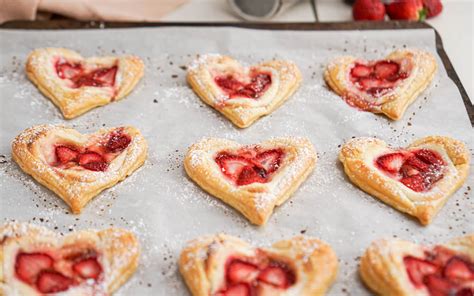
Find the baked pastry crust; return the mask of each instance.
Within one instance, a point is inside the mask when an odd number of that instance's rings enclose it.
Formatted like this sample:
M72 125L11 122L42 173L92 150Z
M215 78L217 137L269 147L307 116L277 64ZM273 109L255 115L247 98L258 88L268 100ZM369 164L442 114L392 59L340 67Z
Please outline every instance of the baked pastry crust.
M428 225L454 192L461 187L469 174L470 153L462 142L448 137L438 136L428 136L415 141L406 148L408 151L423 148L431 149L439 153L446 165L446 170L442 179L436 182L435 187L426 192L415 192L398 181L387 176L374 165L374 161L378 156L395 151L382 140L374 138L358 138L348 141L341 149L339 157L344 166L344 170L350 180L363 190L395 208L417 218L424 225Z
M88 202L102 191L113 186L130 175L143 164L147 156L147 142L135 127L123 127L123 131L132 138L130 144L111 161L106 171L100 171L65 169L52 166L48 162L54 155L54 149L48 149L48 145L59 141L82 145L86 144L121 128L102 129L91 135L84 135L71 128L51 125L38 125L27 129L17 136L12 143L12 158L20 166L23 171L32 176L35 180L55 193L69 205L73 213L78 214Z
M270 258L288 264L296 274L296 283L283 293L277 295L298 295L302 296L324 295L336 278L338 267L337 256L329 245L317 239L303 236L297 236L290 239L277 242L269 248L255 248L243 241L235 237L223 234L201 237L189 242L180 255L179 266L180 271L193 296L205 296L214 295L219 289L224 276L226 260L229 256L234 256L238 255L251 257L261 252Z
M26 223L10 222L0 227L0 295L41 295L37 290L15 277L15 260L19 251L35 251L37 247L43 250L56 250L61 248L74 246L91 247L98 251L100 255L98 259L102 267L104 276L99 285L94 285L92 290L88 284L71 287L60 295L100 295L111 294L127 281L137 269L140 251L138 240L130 231L118 228L111 228L99 231L93 230L78 231L62 236L44 227Z
M349 78L353 66L355 62L360 61L366 63L355 57L349 56L338 57L328 64L324 73L324 79L331 89L340 96L344 98L351 97L357 99L351 100L358 108L375 113L382 113L393 120L400 120L408 106L415 101L419 94L427 88L437 71L437 63L435 58L431 53L416 49L395 50L387 56L384 60L401 61L403 63L411 65L411 71L408 77L398 83L393 90L378 98L375 104L367 104L367 102L375 100L371 96L355 87Z
M37 86L39 90L55 104L61 111L65 119L72 119L96 107L105 105L113 101L119 100L129 94L144 74L144 65L141 59L135 56L107 57L92 57L86 59L76 52L65 48L41 48L31 52L26 63L26 73L29 79ZM61 79L58 75L55 68L55 64L58 59L63 59L73 62L82 63L93 68L118 66L114 87L99 87L85 86L77 88L71 88L68 83L68 79Z
M298 88L302 80L301 72L293 62L282 60L267 61L247 68L243 67L239 62L228 56L216 55L204 55L197 59L188 69L187 80L191 87L201 99L204 102L214 108L225 116L233 123L240 128L244 128L249 126L262 116L270 114L287 100ZM229 99L228 95L224 93L214 81L214 73L249 73L250 69L255 69L270 73L272 81L271 85L260 98L256 99L242 98L235 98Z
M406 255L422 258L425 256L425 252L428 248L416 244L411 242L397 239L386 240L386 238L372 243L362 257L359 271L364 283L374 292L378 295L397 296L427 296L429 293L426 288L416 288L412 283L406 270L403 260ZM474 233L466 236L457 238L440 246L451 250L456 254L464 256L474 262ZM472 289L474 289L473 283Z
M298 188L313 170L316 164L317 156L313 146L309 140L304 138L288 137L284 138L274 138L253 146L245 146L230 140L214 138L206 138L190 147L185 157L184 167L189 177L198 184L201 188L230 205L241 213L252 223L258 225L265 224L273 212L274 208L284 203ZM256 146L263 150L268 149L281 148L286 153L283 161L268 183L254 183L246 185L238 186L227 179L214 159L215 155L221 151L236 151L242 148Z

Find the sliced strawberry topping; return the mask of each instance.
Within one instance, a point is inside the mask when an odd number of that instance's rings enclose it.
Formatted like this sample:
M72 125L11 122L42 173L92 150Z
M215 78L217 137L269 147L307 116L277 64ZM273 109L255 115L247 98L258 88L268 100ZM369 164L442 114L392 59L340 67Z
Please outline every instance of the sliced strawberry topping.
M122 151L126 148L127 148L131 141L131 137L123 132L121 131L117 131L112 133L106 145L106 147L109 151L114 153Z
M18 278L25 282L29 284L34 284L39 274L43 270L48 269L52 267L54 262L52 258L48 255L41 253L19 253L16 258L15 269L16 274Z
M79 63L72 64L61 60L56 63L56 70L58 75L61 79L65 79L69 80L73 82L73 88L79 88L84 86L101 87L109 87L114 86L115 82L116 74L118 70L118 66L113 66L109 68L100 68L91 72L86 72L82 65Z
M463 281L474 280L474 265L458 257L452 257L448 262L444 269L443 274L445 277L453 281L459 281L459 280Z
M456 256L454 252L441 247L436 247L431 251L425 253L427 258L418 258L411 256L405 256L404 262L408 276L415 287L420 288L427 287L430 296L445 296L454 295L458 296L465 295L472 295L472 286L470 289L468 285L472 285L474 278L474 265L466 259Z
M234 78L234 76L230 74L225 76L217 76L214 80L217 85L227 94L230 99L238 97L242 97L246 98L257 99L261 97L270 86L272 82L271 75L266 73L252 72L250 75L250 82L246 84Z
M55 150L56 156L59 163L64 164L71 162L76 160L79 153L78 151L72 148L65 146L57 146Z
M55 293L67 290L73 283L72 279L65 276L58 272L54 271L44 271L40 273L38 278L37 285L38 290L42 293Z
M94 171L104 171L107 169L108 165L104 158L99 154L95 152L87 152L89 153L84 153L79 156L79 162L78 160L79 165L80 165L85 168Z
M240 260L233 260L229 265L227 271L227 278L230 283L249 283L253 281L257 277L259 272L258 268L254 265Z
M279 169L284 153L281 149L274 149L261 152L254 148L240 150L237 154L225 152L220 152L215 158L216 163L219 165L223 174L239 186L255 183L264 183L268 182L272 174Z
M285 289L294 283L294 277L291 272L282 266L274 265L276 266L270 266L263 270L260 274L258 278L261 281L279 288Z
M248 284L245 284L241 283L243 284L238 284L231 286L227 289L224 291L217 293L216 296L250 296L251 294L251 290Z
M356 64L351 70L351 75L355 77L361 77L359 78L365 77L369 77L367 76L371 75L372 71L371 67L364 65L360 64Z
M398 172L402 166L404 162L404 155L401 153L389 153L391 154L386 154L379 157L376 161L377 166L382 169L392 174L394 174Z
M374 98L378 98L386 94L393 89L398 81L404 79L408 76L406 73L401 71L400 63L389 60L382 60L380 61L372 62L368 64L355 63L350 72L350 80L358 89L365 92ZM356 94L352 96L348 95L346 97L350 99L351 104L363 109L367 109L376 102L371 102L366 104L354 103L354 100L368 100L364 98L353 99Z
M398 75L400 67L398 63L391 61L381 61L377 63L376 63L374 67L375 76L379 79L386 79L390 81L393 81L398 79Z
M76 273L80 276L85 279L94 279L96 280L98 278L102 271L101 265L98 263L96 258L89 258L84 260L83 260L76 263L72 267L75 273Z
M391 177L396 179L409 188L417 192L427 191L431 189L437 181L441 180L444 176L443 172L445 165L445 163L440 155L434 151L426 149L421 149L414 151L402 151L383 155L378 157L375 161L376 167L385 172Z
M444 296L455 295L457 289L456 285L451 283L446 279L440 276L436 275L429 275L424 278L424 283L428 289L430 293L430 296Z

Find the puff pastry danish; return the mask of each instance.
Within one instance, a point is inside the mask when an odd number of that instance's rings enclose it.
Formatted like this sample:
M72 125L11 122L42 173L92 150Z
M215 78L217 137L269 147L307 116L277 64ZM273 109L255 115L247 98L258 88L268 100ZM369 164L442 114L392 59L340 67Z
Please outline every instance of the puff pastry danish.
M179 268L193 296L226 296L230 295L249 296L276 296L291 295L308 296L323 295L336 278L338 266L336 255L330 246L317 239L302 236L298 236L288 240L283 240L276 243L270 248L255 248L238 238L221 234L202 237L189 242L181 254L179 262Z
M144 65L141 59L135 56L109 57L94 57L86 59L74 51L62 48L41 48L31 52L26 63L26 72L29 79L37 86L39 90L59 108L65 118L70 119L78 116L96 107L105 105L111 102L125 97L135 86L143 75Z
M99 130L96 134L84 135L73 129L61 126L39 125L25 130L14 139L12 146L12 156L24 172L29 174L40 183L54 192L70 206L73 213L79 213L88 202L102 191L114 185L131 174L144 163L147 153L147 142L135 127L122 127Z
M137 239L131 232L117 228L110 228L102 231L88 230L75 232L62 236L46 228L31 224L23 223L7 223L0 228L0 295L29 295L109 295L116 290L130 278L137 268L140 250Z
M474 295L474 233L463 237L457 238L447 243L430 247L421 246L407 241L399 240L381 240L372 243L361 259L360 270L360 275L368 287L379 295L416 296L465 296Z
M230 57L218 55L204 55L199 58L189 67L187 81L199 97L207 104L214 108L228 118L237 126L241 128L248 127L259 118L272 112L282 104L294 93L301 83L302 77L298 68L293 62L281 60L268 61L246 68Z
M348 104L363 110L375 113L382 113L394 121L401 118L407 108L430 83L437 70L437 62L432 54L425 51L413 49L406 50L397 50L389 54L385 59L376 61L366 61L350 56L339 57L330 62L324 73L324 78L332 90L345 99Z
M356 138L344 144L339 155L339 160L343 163L345 171L350 180L363 190L399 210L415 217L424 225L429 224L448 199L464 182L467 177L469 169L470 157L468 150L462 142L451 138L439 136L430 136L416 140L406 148L395 149L388 146L384 141L374 138Z
M314 169L317 157L313 146L308 139L288 137L271 139L259 144L243 146L236 142L224 139L210 138L204 139L190 147L185 157L184 167L189 177L197 183L201 188L235 208L254 224L260 225L265 224L272 213L275 206L279 206L286 201Z

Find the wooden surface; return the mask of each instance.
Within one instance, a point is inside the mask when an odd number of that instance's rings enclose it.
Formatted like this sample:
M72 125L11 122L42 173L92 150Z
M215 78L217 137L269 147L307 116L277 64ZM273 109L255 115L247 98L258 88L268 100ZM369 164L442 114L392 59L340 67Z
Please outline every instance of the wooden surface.
M46 30L69 29L96 29L119 28L142 27L164 27L168 26L183 27L224 27L226 26L256 29L277 30L376 30L409 29L431 29L435 30L437 51L449 76L457 86L463 99L466 110L472 125L474 128L474 107L452 64L443 47L443 43L439 34L435 29L426 23L416 22L395 21L375 22L339 22L317 23L187 23L162 23L158 22L154 23L132 22L84 22L72 20L51 20L49 21L15 21L2 24L0 28L5 29Z

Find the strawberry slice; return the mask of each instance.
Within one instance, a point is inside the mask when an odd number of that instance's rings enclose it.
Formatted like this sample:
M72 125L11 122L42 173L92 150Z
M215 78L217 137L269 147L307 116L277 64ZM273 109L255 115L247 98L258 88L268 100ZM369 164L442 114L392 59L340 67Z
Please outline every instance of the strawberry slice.
M448 262L443 271L443 275L447 278L451 280L466 281L470 280L474 280L474 264L471 264L458 257L452 257Z
M35 284L38 275L41 271L52 267L55 261L48 255L41 253L19 253L16 258L15 267L15 271L18 278L25 282L29 284Z
M455 295L456 296L473 296L474 294L474 288L471 288L467 287L465 288L464 288L458 291Z
M415 154L417 158L430 165L436 165L440 166L445 164L441 156L437 153L431 150L425 149L421 149L417 151L416 150Z
M80 64L72 64L65 62L63 63L57 63L56 65L56 69L58 76L62 79L72 79L82 74L83 72L82 65Z
M425 182L424 177L420 174L402 178L400 182L409 188L416 192L421 192L426 190Z
M406 269L408 275L413 284L417 287L421 287L423 285L423 281L424 277L431 274L435 274L438 270L438 267L432 263L425 260L410 256L406 256L404 259L404 262Z
M55 293L67 290L73 283L72 279L61 274L61 273L53 271L44 271L39 274L38 280L36 284L38 289L42 293Z
M374 88L378 88L383 86L383 82L378 79L374 77L364 77L359 80L360 87L361 86L363 89L368 90Z
M221 170L223 173L234 181L238 179L238 177L244 168L245 167L249 166L250 164L246 159L238 156L231 155L224 153L220 153L215 159L215 160L221 168Z
M292 280L290 278L288 271L283 268L279 266L270 266L266 268L259 274L258 280L274 286L279 288L283 288L283 289L288 287L292 284Z
M127 148L131 141L131 137L128 135L120 131L118 131L112 133L106 145L106 147L110 152L115 153L120 152Z
M72 267L74 272L76 273L81 277L85 279L92 279L97 280L99 276L102 272L102 268L100 264L98 262L96 258L90 258L83 260L76 263Z
M95 72L94 73L93 77L102 84L100 85L102 86L113 86L115 83L116 74L118 70L118 66L114 66L112 67L107 69L101 69Z
M391 174L395 174L399 172L400 169L404 163L404 155L405 154L396 152L397 153L392 153L383 155L379 157L376 160L377 167Z
M369 76L372 72L372 68L368 66L360 64L355 64L353 68L351 70L351 75L355 77L361 78Z
M217 296L249 296L251 295L251 291L249 285L247 284L241 284L234 285L230 287L226 290L217 294Z
M249 283L253 281L257 277L259 272L258 268L254 265L240 260L233 260L229 265L227 271L227 279L230 283L234 284L241 283Z
M391 61L380 61L375 64L374 69L376 77L380 79L384 79L392 81L396 80L398 75L399 69L400 67L398 63Z
M239 175L236 183L239 187L240 186L246 185L254 183L264 183L267 181L268 175L264 169L263 168L259 168L255 166L245 166Z
M275 171L279 168L283 152L280 150L275 149L273 150L266 151L257 155L256 158L257 162L265 169L266 173L271 173Z
M78 151L72 148L65 146L60 145L56 147L55 151L57 159L61 164L65 164L76 160L78 155Z
M79 165L89 170L96 171L104 171L107 169L108 165L104 158L99 154L94 152L86 152L88 153L84 153L79 156Z
M424 283L427 287L430 293L430 296L440 296L455 295L456 291L456 285L455 285L451 283L446 279L442 278L441 276L435 275L429 275L424 278Z

